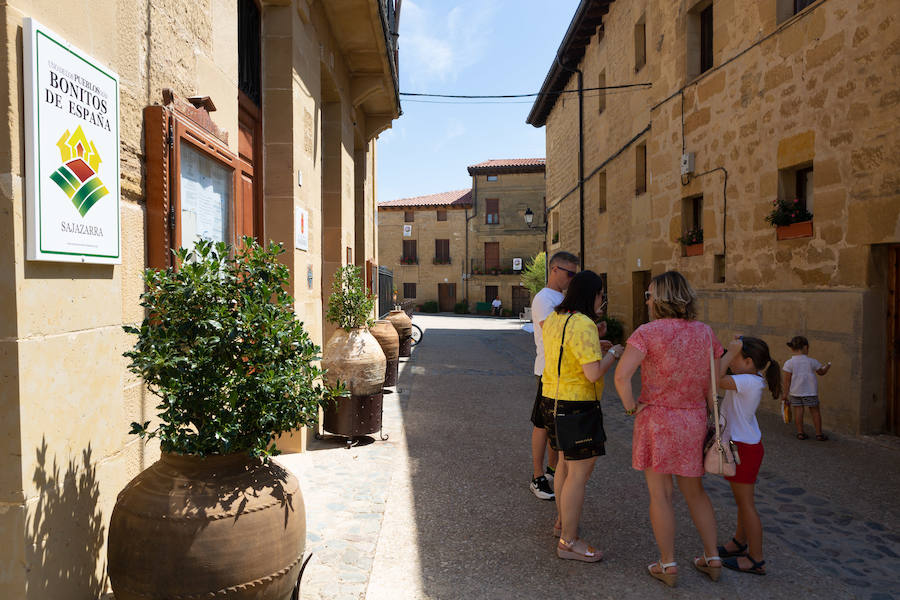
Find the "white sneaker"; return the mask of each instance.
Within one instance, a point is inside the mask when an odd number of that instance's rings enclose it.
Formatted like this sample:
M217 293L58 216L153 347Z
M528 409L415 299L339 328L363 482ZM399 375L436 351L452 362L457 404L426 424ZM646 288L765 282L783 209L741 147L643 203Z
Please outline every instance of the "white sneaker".
M533 479L530 485L531 492L538 498L544 500L555 500L555 495L547 478L543 476Z

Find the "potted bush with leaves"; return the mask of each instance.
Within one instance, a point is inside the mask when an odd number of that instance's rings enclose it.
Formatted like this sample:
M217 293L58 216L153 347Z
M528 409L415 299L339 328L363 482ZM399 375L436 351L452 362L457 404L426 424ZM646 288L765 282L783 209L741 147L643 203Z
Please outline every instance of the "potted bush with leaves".
M703 254L703 228L693 228L686 231L678 240L684 247L686 256L697 256Z
M137 337L133 349L124 354L130 359L129 370L143 378L148 390L159 398L156 419L132 424L131 434L159 440L162 458L133 479L119 495L109 524L108 570L116 600L211 597L286 599L297 585L305 543L305 513L297 479L268 458L278 453L273 441L280 433L316 423L320 404L339 392L322 386L323 371L317 365L319 350L293 312L293 298L285 291L290 271L276 259L283 250L279 245L260 246L249 237L237 248L200 240L192 251L176 251L178 269L144 271L146 290L141 297L147 314L140 327L126 326L125 331Z
M382 425L382 397L387 365L386 356L378 341L367 328L375 323L372 317L375 298L365 287L361 278L359 266L346 265L335 272L332 292L328 299L327 320L339 327L324 346L322 362L327 371L326 380L331 385L343 384L350 394L327 405L324 410L323 427L326 431L352 439L356 437L379 431Z
M813 215L796 198L792 200L779 199L773 200L773 209L766 218L767 222L776 227L776 235L778 240L782 240L807 237L812 237L813 233L812 226Z

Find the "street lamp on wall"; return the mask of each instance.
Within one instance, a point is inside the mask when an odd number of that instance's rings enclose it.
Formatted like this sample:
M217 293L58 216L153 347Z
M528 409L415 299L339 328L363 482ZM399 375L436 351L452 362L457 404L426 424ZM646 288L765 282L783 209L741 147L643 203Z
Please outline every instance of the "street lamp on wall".
M524 218L526 225L530 228L534 229L538 229L546 231L547 227L546 221L543 225L533 225L534 216L534 212L528 206L524 214Z

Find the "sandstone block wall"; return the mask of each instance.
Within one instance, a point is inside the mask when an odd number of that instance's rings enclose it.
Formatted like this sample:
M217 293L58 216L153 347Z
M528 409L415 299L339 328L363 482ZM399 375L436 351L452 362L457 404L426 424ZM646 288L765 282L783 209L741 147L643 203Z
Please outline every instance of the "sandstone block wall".
M437 221L437 208L414 209L414 220L411 224L404 221L404 208L382 208L378 209L378 244L381 264L392 270L394 284L400 299L404 298L404 283L416 283L415 303L419 305L429 301L438 301L438 283L456 283L456 302L463 301L464 286L463 273L465 258L465 209L440 207L447 210L447 221ZM417 240L418 264L404 265L400 263L403 247L402 240ZM435 264L435 239L448 239L450 247L450 264ZM412 225L412 235L408 238L403 236L403 225Z
M842 431L879 431L885 424L887 393L885 382L886 253L880 249L900 242L900 201L896 177L900 145L897 77L900 22L884 2L824 0L788 19L779 19L777 0L748 3L726 0L714 1L713 68L695 78L688 77L689 22L695 2L638 1L612 3L601 35L593 37L581 65L586 87L596 86L603 71L607 85L649 82L652 88L607 92L602 112L595 92L585 92L585 267L608 273L610 312L632 328L638 325L637 287L642 270L654 275L672 268L683 272L698 289L711 319L724 338L736 332L768 336L774 353L783 355L784 341L797 333L810 337L814 353L832 361L840 353L841 361L822 382L826 426ZM563 94L547 119L547 201L559 224L559 241L548 248L577 248L579 227L577 170L577 94ZM788 194L778 172L809 165L814 168L811 207L814 236L780 242L765 218L779 194ZM686 226L685 199L702 194L703 255L687 258L677 240ZM633 27L643 16L646 22L647 65L635 72ZM636 193L637 145L647 144L647 192ZM696 177L683 181L678 166L683 149L696 155ZM599 172L605 174L606 210L600 210ZM836 297L841 311L822 311ZM727 316L721 305L729 297ZM574 76L566 89L576 89Z
M229 132L229 148L238 152L237 2L229 0L127 0L81 3L74 7L51 0L11 0L0 3L0 61L7 75L0 79L0 104L6 117L0 124L0 453L0 598L97 598L107 587L104 569L107 524L118 493L132 477L159 457L158 444L144 444L127 433L132 421L152 420L157 402L127 370L123 352L134 343L120 327L144 318L139 302L146 259L143 107L162 102L162 88L172 88L179 96L210 95L218 109L210 115L216 124ZM262 2L263 171L257 177L264 190L264 236L285 244L298 316L318 343L322 343L322 279L331 275L323 266L323 243L335 238L343 251L351 247L352 261L375 260L374 195L375 141L368 135L371 125L354 103L347 59L334 36L321 3L312 7L304 2ZM122 265L112 266L25 262L22 22L31 16L120 75ZM322 164L339 168L340 226L333 236L323 236ZM326 96L337 122L339 159L323 158L323 115ZM309 251L295 250L295 212L306 207L310 218ZM305 439L299 434L285 437L283 447L300 450ZM311 269L313 285L307 283L307 269Z

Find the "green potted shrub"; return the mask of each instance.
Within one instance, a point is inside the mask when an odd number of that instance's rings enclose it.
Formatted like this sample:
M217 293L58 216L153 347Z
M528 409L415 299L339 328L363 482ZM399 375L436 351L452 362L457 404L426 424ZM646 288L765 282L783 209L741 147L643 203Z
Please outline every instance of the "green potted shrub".
M427 301L422 304L421 312L428 313L435 313L439 312L439 304L435 301Z
M305 542L305 517L298 480L268 458L278 453L273 441L280 433L315 424L321 404L340 391L322 386L323 371L316 366L319 350L293 312L293 298L285 291L290 271L276 259L283 250L279 245L259 246L251 237L235 248L200 240L192 250L176 251L178 269L144 271L146 290L141 297L147 314L139 327L125 326L125 331L137 337L133 349L123 354L131 360L128 370L143 378L148 390L159 398L157 419L132 424L131 434L159 440L162 458L132 480L119 495L109 523L108 572L116 599L196 597L231 588L248 590L228 597L286 599L297 583Z
M334 276L332 292L328 299L327 320L339 327L324 346L322 364L327 369L326 380L330 385L343 384L350 394L327 405L324 410L322 429L349 439L379 431L382 424L382 399L387 363L386 356L377 339L370 332L368 328L374 324L373 313L375 298L366 288L360 276L360 267L348 265L338 269Z
M703 229L698 227L687 230L678 240L684 247L686 256L695 256L703 254Z

